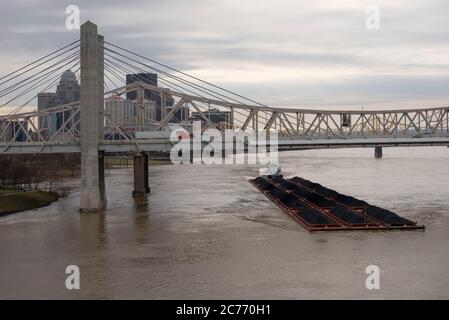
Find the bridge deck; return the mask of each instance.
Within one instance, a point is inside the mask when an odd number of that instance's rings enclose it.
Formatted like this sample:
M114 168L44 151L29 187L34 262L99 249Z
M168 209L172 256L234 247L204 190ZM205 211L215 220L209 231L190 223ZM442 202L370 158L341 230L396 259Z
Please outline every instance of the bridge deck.
M302 139L280 138L278 142L278 150L283 151L314 148L315 149L338 148L358 147L395 146L449 146L449 137L429 137L427 138L369 138L347 139ZM80 143L66 143L52 142L48 143L28 142L16 142L12 143L0 143L0 154L23 154L46 153L80 153ZM107 153L126 152L132 153L137 151L152 152L170 152L173 145L167 137L162 139L147 139L128 141L107 141L99 145L99 150Z

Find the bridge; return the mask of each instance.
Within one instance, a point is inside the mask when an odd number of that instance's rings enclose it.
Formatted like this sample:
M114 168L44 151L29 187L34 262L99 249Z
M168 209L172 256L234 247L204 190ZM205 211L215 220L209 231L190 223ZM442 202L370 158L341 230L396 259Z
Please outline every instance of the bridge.
M215 128L222 132L226 130L279 132L278 147L280 151L316 148L374 147L376 157L382 157L382 146L449 146L449 107L369 111L339 110L315 110L300 108L277 108L268 106L106 41L98 32L96 24L87 21L81 27L79 39L0 78L0 107L10 107L12 111L0 116L0 154L73 153L81 153L81 184L80 207L83 211L101 210L105 203L104 176L104 155L112 153L126 153L134 155L134 193L149 193L148 170L148 152L169 152L173 145L169 138L170 133L177 124L187 128L195 120L201 121L205 128ZM46 99L45 95L39 95L55 85L66 69L75 70L76 81L80 80L80 98L50 107L27 110L29 103L37 99ZM118 120L113 101L124 97L135 102L137 112L132 115L132 126L125 126ZM105 109L105 102L113 106Z

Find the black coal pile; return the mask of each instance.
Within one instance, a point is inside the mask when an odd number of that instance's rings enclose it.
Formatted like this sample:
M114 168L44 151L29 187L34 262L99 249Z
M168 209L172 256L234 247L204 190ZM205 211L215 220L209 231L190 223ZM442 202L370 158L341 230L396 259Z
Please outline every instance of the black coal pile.
M265 179L263 178L256 178L254 181L257 186L261 189L265 191L268 191L276 187L276 186L271 183Z
M325 198L317 193L311 193L310 196L306 197L307 200L317 206L321 208L327 208L336 206L336 202Z
M281 198L279 198L279 201L286 206L290 208L302 208L306 206L305 203L300 200L295 196L291 194L287 194L289 195L284 196Z
M349 224L365 224L367 223L367 219L363 216L354 212L343 206L338 206L334 208L329 211L338 218Z
M386 224L391 225L414 225L414 223L409 220L406 219L401 217L394 213L386 209L380 208L376 206L370 206L365 210L365 214L376 219L381 221Z
M319 188L315 188L315 191L325 196L326 197L330 198L334 198L338 196L339 194L339 193L331 189L322 186Z
M365 207L370 205L366 202L365 201L354 198L354 197L341 194L340 194L334 198L336 201L346 205L350 207Z
M296 215L300 217L308 223L311 224L327 225L331 225L335 224L334 222L327 217L322 214L318 211L312 208L302 208Z
M308 190L304 188L299 187L292 191L292 192L299 197L304 198L305 198L309 197L313 195L313 192L309 191Z
M290 182L286 180L283 181L278 184L283 188L289 190L295 190L299 187L294 183Z
M271 196L277 199L288 196L289 194L285 191L275 186L275 187L270 190L269 193Z

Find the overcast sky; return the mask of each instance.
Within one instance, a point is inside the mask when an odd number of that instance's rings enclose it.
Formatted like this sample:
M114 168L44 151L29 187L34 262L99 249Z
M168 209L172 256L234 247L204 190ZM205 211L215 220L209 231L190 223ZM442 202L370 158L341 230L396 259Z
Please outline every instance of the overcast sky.
M0 76L5 74L33 60L78 38L78 31L65 29L66 5L78 5L81 11L81 21L90 20L99 25L99 31L110 41L270 105L309 108L325 107L359 109L363 106L368 109L381 109L393 107L420 107L449 105L449 1L437 0L370 1L358 0L341 1L259 0L145 0L79 1L27 0L11 1L1 0L0 21ZM378 5L380 9L380 30L368 30L365 25L367 5Z

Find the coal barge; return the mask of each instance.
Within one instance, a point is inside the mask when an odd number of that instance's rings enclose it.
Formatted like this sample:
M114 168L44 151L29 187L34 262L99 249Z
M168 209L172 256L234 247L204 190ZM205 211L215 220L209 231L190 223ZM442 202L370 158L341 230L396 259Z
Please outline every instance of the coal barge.
M424 226L419 225L415 222L402 217L388 210L375 206L351 196L345 195L321 185L299 177L294 177L290 179L284 179L282 175L267 175L248 180L253 185L285 212L309 231L328 231L351 230L395 230L399 229L408 230L424 229Z

